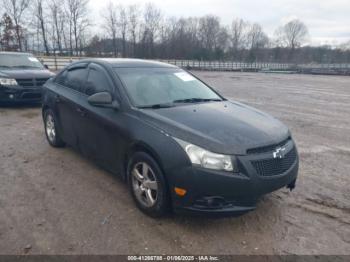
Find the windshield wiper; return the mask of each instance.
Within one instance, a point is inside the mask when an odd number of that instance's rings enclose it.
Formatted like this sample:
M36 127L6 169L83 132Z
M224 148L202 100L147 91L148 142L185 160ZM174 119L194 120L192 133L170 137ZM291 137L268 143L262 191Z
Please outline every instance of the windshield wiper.
M138 108L143 109L153 109L168 108L173 107L175 106L171 103L166 103L162 104L158 104L148 105L142 106L138 106Z
M194 103L203 102L218 101L222 101L222 99L214 98L190 98L186 99L181 99L173 101L175 103Z

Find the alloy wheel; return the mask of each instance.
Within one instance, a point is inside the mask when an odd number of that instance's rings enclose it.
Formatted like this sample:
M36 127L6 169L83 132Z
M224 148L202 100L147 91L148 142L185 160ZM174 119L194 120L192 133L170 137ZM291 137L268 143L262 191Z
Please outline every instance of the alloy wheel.
M157 200L158 196L158 183L155 175L152 169L146 162L140 162L135 164L132 170L132 187L136 197L139 202L146 207L150 207L154 206Z
M51 114L48 114L46 118L46 132L49 139L52 144L55 140L56 136L55 125L53 117Z

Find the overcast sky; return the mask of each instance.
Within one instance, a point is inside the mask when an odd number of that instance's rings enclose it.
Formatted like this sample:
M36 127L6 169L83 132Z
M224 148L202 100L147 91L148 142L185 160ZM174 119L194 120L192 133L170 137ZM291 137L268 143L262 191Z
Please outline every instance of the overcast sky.
M302 20L307 26L311 37L310 43L314 45L321 44L339 44L350 40L350 0L154 0L150 1L134 0L127 0L121 1L113 0L116 4L120 3L125 5L137 3L144 6L147 2L153 2L160 8L165 15L178 17L199 16L207 14L213 14L219 16L223 24L230 24L233 18L239 17L252 22L257 22L261 24L268 35L273 36L276 27L294 18ZM110 0L90 0L90 9L98 16L103 8Z

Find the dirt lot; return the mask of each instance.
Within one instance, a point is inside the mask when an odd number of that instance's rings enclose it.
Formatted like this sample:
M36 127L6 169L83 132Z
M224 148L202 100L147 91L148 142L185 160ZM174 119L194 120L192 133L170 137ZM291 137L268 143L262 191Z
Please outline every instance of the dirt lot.
M232 98L263 110L280 119L289 126L297 142L301 156L300 173L296 189L292 193L283 189L264 197L255 211L238 218L211 219L174 216L157 220L145 216L136 209L123 182L97 167L69 148L52 149L45 140L39 107L20 107L0 108L0 254L133 254L137 253L152 254L332 254L350 254L350 77L234 73L196 72L199 76L218 88L227 97Z

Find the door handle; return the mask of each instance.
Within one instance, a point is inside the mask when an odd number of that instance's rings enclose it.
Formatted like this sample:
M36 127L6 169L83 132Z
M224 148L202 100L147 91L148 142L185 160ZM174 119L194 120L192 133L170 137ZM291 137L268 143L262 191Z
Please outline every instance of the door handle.
M80 115L84 117L85 115L86 117L86 112L82 109L78 107L77 109L76 107L76 110Z

